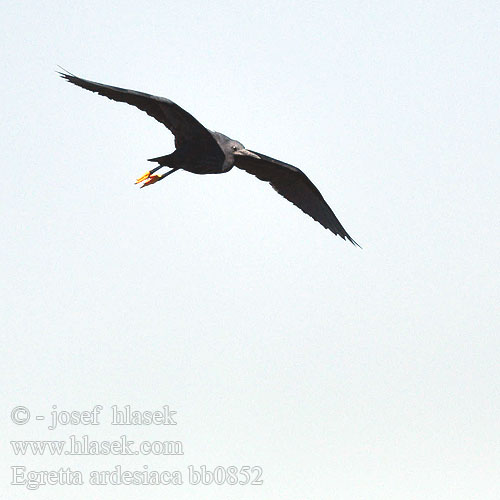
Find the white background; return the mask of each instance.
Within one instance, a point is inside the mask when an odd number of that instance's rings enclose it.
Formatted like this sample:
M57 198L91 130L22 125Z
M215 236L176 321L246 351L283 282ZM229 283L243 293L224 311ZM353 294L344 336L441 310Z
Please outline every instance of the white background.
M10 499L239 499L496 499L500 497L498 289L498 165L500 158L498 1L377 2L275 2L211 1L21 2L4 0L1 7L2 61L1 179L2 265L2 456L1 497ZM142 112L75 87L56 77L57 63L85 78L169 97L195 115L206 126L241 141L246 147L297 165L315 182L349 233L364 247L360 250L329 233L262 182L237 169L221 176L197 176L181 171L157 185L139 191L132 181L151 166L144 160L173 151L170 132ZM10 465L24 465L29 469L112 469L117 463L128 469L185 470L187 465L261 465L265 485L240 487L173 486L43 487L36 491L10 486ZM116 439L125 432L106 423L112 403L144 410L169 405L178 412L178 427L125 429L131 439L183 440L185 457L15 457L7 441L14 439L59 439L87 433L96 439ZM20 403L47 417L52 408L83 411L101 403L107 410L101 426L91 429L72 426L51 432L39 421L18 428L9 421L10 410Z

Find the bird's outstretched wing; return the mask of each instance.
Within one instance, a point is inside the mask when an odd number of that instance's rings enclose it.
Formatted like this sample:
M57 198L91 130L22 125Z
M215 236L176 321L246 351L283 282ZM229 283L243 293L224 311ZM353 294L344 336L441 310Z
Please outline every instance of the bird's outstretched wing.
M78 86L119 102L123 102L135 106L166 126L172 133L175 137L175 145L178 147L183 144L195 140L199 143L201 141L207 141L212 146L217 144L207 129L190 114L179 106L168 99L136 91L103 84L83 79L66 72L58 72L62 78Z
M359 247L357 243L350 237L324 199L319 191L304 173L300 169L288 164L256 152L249 151L258 157L234 154L235 166L255 176L261 180L268 182L281 195L315 220L335 234Z

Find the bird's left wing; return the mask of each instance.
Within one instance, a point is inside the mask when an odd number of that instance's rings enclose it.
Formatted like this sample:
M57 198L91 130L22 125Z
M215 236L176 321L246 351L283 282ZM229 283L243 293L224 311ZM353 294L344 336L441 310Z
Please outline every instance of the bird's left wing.
M172 132L175 137L175 143L177 147L185 143L195 140L198 142L204 141L212 146L216 146L217 144L208 130L190 114L175 103L166 98L160 97L137 91L112 86L83 79L69 73L58 72L61 77L74 84L85 89L95 92L112 100L129 104L134 106L143 111L164 125Z
M353 245L359 246L348 234L324 199L320 192L304 173L298 168L275 159L253 151L248 151L257 156L234 154L235 166L253 175L262 180L270 183L274 190L322 225L345 240L349 240Z

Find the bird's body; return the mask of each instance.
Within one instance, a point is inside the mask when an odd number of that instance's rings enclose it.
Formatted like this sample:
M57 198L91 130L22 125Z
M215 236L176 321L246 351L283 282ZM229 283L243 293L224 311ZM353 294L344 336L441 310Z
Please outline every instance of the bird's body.
M201 144L195 141L183 143L171 154L149 159L148 161L156 162L162 166L185 170L195 174L216 174L228 172L233 166L233 156L231 151L225 151L229 142L234 142L229 138L220 133L206 130L211 134L213 141L207 141Z
M157 167L153 168L136 181L144 183L141 187L152 184L180 169L197 174L215 174L226 173L235 166L244 170L262 180L269 182L276 191L335 234L357 245L344 229L318 190L302 171L291 165L244 148L242 144L218 132L208 130L191 115L169 99L89 81L66 72L59 74L66 80L85 89L96 92L113 100L134 105L165 125L174 134L176 148L173 153L153 158L148 161L159 163ZM152 174L164 166L173 169L160 176Z

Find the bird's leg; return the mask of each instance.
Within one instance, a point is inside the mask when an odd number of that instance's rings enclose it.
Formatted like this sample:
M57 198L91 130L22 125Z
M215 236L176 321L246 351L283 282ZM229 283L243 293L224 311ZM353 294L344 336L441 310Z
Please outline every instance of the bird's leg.
M141 188L153 184L161 180L178 170L178 168L174 168L171 170L162 175L158 176L159 175L150 175L160 168L162 167L160 166L153 169L143 176L136 181L136 184L146 180L142 186L139 187Z

